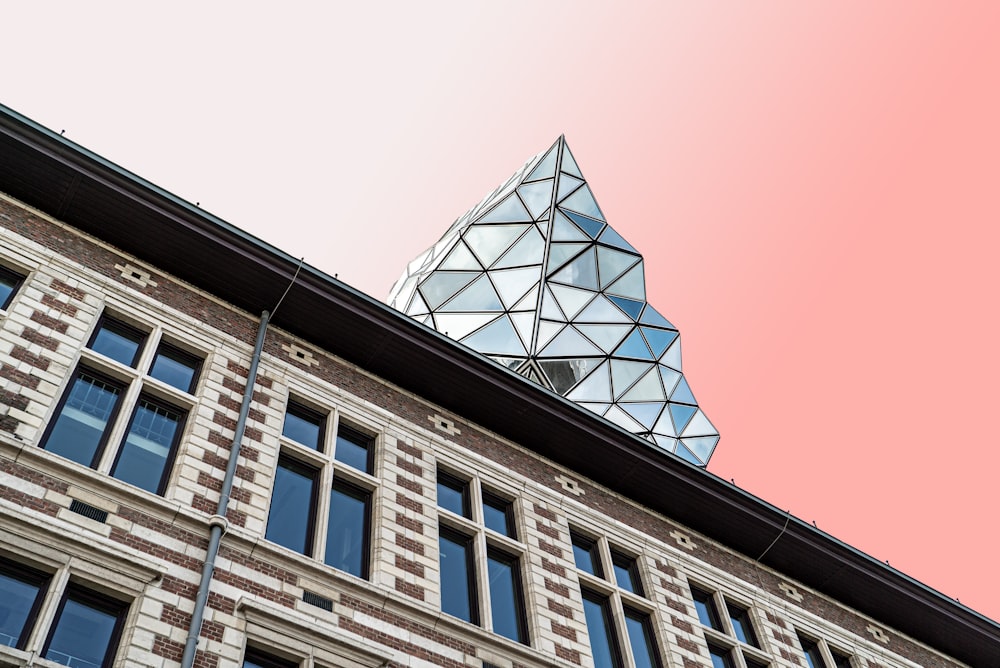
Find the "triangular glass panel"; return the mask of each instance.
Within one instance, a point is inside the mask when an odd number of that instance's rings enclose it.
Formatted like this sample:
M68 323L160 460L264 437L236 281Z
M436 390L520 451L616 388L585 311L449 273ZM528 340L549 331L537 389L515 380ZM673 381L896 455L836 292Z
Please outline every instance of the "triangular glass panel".
M588 247L588 243L551 243L549 246L549 256L547 270L550 275L559 269L565 262L579 253L583 249Z
M567 398L573 401L596 402L611 402L612 398L607 364L605 361L568 394Z
M564 140L563 144L562 159L560 170L562 171L582 179L583 177L575 160L572 155L568 146Z
M604 416L606 419L628 431L633 432L642 431L643 427L639 423L616 405L610 408Z
M563 312L570 319L574 318L587 304L595 296L594 292L568 286L553 284L548 287L552 295L555 296Z
M495 263L494 268L506 268L541 264L543 258L545 242L543 237L536 228L529 228L529 231L525 234Z
M649 370L651 365L647 363L626 360L615 358L611 358L610 362L612 379L614 390L614 395L617 397L625 393L628 388L641 376Z
M418 288L429 308L433 310L482 274L477 272L436 272L428 277Z
M700 466L704 466L704 462L700 461L690 450L684 446L682 442L678 442L674 451L679 457L693 464Z
M715 436L688 438L683 439L682 442L700 461L699 465L703 466L707 464L719 440L719 436Z
M626 251L638 254L638 251L633 247L609 225L605 229L598 239L599 242L607 245L616 247Z
M523 375L530 380L538 385L547 386L541 379L536 371L533 367L529 367Z
M461 311L503 311L503 306L493 286L487 276L483 274L467 288L437 310L450 312Z
M552 227L551 237L551 241L577 241L588 242L592 240L587 236L575 225L561 213L557 211Z
M598 291L597 270L596 253L592 248L569 263L555 275L550 276L551 281L568 284L578 287Z
M603 403L581 402L575 402L582 407L598 415L603 416L611 406L611 404Z
M592 324L581 324L576 326L579 331L596 344L606 353L610 353L621 341L631 328L630 325Z
M585 358L581 359L551 360L547 361L539 360L538 364L547 376L556 392L563 395L578 382L599 365L603 360L599 358Z
M633 402L665 401L666 399L661 383L660 377L654 367L640 379L625 395L620 398L620 401Z
M621 276L624 272L641 259L640 257L611 249L601 246L597 246L597 254L601 289L603 289Z
M570 357L601 356L602 352L572 327L567 327L561 332L543 349L538 353L538 357Z
M676 330L676 327L672 324L655 309L651 305L647 304L639 320L640 323L650 325Z
M499 223L522 222L531 222L533 219L516 194L511 193L496 206L476 221L476 223Z
M507 309L511 309L540 279L540 267L535 266L525 268L488 271L488 273L503 303Z
M551 204L553 180L546 180L537 182L524 184L517 188L518 193L531 214L533 220L536 219L547 211Z
M454 339L459 340L496 318L497 313L436 313L435 318L435 328L439 331Z
M536 350L545 347L557 333L566 326L562 323L552 322L544 320L540 320L538 325L537 342L534 347Z
M408 315L415 316L425 314L431 310L426 305L419 293L415 293L408 309Z
M547 218L536 222L536 227L543 239L547 237L548 233L548 220Z
M640 333L637 329L632 332L620 346L615 350L613 354L618 357L653 360L654 359Z
M669 452L674 452L678 441L676 439L654 434L653 437L656 444Z
M535 318L535 313L532 311L530 312L510 313L509 316L513 322L514 326L526 348L530 348Z
M610 302L606 296L599 295L595 300L576 316L575 321L580 322L603 323L629 323L632 321Z
M427 314L418 318L418 322L433 328L433 322L431 314Z
M639 326L655 358L659 358L670 344L677 338L678 334L677 330L668 330Z
M536 285L518 302L514 306L512 310L518 311L525 310L535 310L537 306L537 299L538 291Z
M699 408L694 416L682 431L680 436L685 437L708 436L719 434L718 432L705 415Z
M652 401L651 403L639 403L619 404L619 407L626 412L648 430L651 430L665 404Z
M486 354L505 355L527 355L526 351L522 345L509 319L504 316L462 340L464 344L476 350Z
M564 214L575 224L583 230L592 239L597 237L602 227L604 227L605 223L580 215L568 210L564 211L559 210Z
M418 273L429 258L433 249L429 248L422 253L408 264L407 270L408 274L412 275Z
M588 185L585 184L574 192L560 203L560 207L566 209L574 211L599 220L604 221L605 218L596 201Z
M667 349L663 355L658 360L660 363L678 371L682 371L681 350L680 338L678 337Z
M555 173L557 154L558 142L545 155L528 175L524 180L531 181L553 177Z
M664 410L653 429L654 435L664 435L672 438L677 436L669 411Z
M576 178L567 174L562 174L559 178L559 185L556 200L558 202L562 200L574 190L585 182L581 179Z
M476 270L481 271L484 269L469 249L463 242L459 241L438 268L440 270Z
M696 407L679 404L668 403L668 406L674 423L675 429L677 433L682 433L697 410ZM697 436L702 434L693 434Z
M632 300L624 298L612 296L606 297L634 320L639 317L640 312L641 313L644 302Z
M678 383L679 379L683 378L682 374L665 366L657 365L660 373L663 386L668 397L671 395Z
M508 368L512 369L516 369L521 363L525 361L525 358L521 358L499 357L495 356L491 358L500 364Z
M479 259L485 267L489 267L512 246L514 242L528 229L528 225L474 225L464 232L464 240Z
M606 293L637 300L645 300L645 291L643 269L643 263L640 261L637 265L627 272L610 286L606 288Z
M697 403L686 380L683 376L673 391L669 398L671 402L690 404L694 405Z
M547 286L544 291L540 315L543 319L556 320L564 321L568 320L563 313L558 303Z

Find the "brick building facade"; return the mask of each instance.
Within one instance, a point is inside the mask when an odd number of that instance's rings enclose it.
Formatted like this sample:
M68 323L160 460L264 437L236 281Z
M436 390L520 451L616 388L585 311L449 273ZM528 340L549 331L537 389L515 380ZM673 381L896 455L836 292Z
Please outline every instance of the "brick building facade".
M297 274L294 260L4 108L0 114L0 562L0 589L13 601L0 605L0 665L105 665L174 667L182 664L214 525L223 529L192 663L202 668L258 666L442 666L674 668L699 666L904 668L1000 665L1000 626L702 471L637 439L309 267ZM242 432L224 519L217 512L237 431ZM254 349L263 311L272 310L291 284L265 335L257 366ZM241 425L242 399L253 374L249 408Z

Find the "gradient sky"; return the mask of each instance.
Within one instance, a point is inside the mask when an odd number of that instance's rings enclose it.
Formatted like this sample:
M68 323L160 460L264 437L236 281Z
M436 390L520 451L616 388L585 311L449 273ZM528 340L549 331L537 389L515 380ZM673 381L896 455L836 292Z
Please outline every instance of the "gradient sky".
M708 470L996 620L1000 618L997 407L1000 180L1000 2L622 3L555 1L342 3L322 11L306 3L172 3L160 12L132 3L19 3L4 9L0 101L105 157L375 297L384 298L406 262L439 238L453 220L563 132L610 223L646 257L648 300L682 330L686 374L700 403L723 436Z

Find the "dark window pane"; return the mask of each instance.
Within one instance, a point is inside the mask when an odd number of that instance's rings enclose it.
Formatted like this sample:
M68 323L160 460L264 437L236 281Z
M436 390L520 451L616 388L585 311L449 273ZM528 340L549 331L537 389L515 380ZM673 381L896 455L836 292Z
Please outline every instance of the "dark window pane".
M42 447L50 451L87 466L95 465L98 454L104 443L109 424L117 410L122 387L81 369L72 381L59 413L55 419Z
M506 500L484 492L483 495L483 506L484 522L486 527L501 534L512 538L516 538L516 532L514 526L511 504Z
M367 577L367 549L368 549L370 493L347 483L335 479L331 491L325 557L326 564L360 577Z
M852 668L851 663L849 657L842 655L836 652L831 652L833 657L836 668Z
M289 459L281 458L278 463L272 496L266 533L267 539L296 551L307 555L311 555L312 527L312 518L314 506L316 480L318 472L312 468Z
M125 439L111 473L113 477L154 493L160 493L173 458L175 445L179 436L183 420L183 413L140 396Z
M441 595L442 611L469 622L478 623L478 613L475 594L475 587L472 575L472 546L470 538L443 529L439 536L440 567L441 573Z
M117 640L118 630L124 606L81 590L70 589L65 596L61 607L54 622L43 654L44 658L75 668L98 668L110 664Z
M521 643L527 643L526 628L524 617L524 607L521 596L519 577L517 573L518 564L515 558L491 551L488 556L488 571L490 600L494 632Z
M137 357L146 335L139 330L120 322L107 318L102 318L89 346L92 350L128 366L134 366Z
M315 450L322 450L323 425L325 421L323 416L319 413L289 401L286 411L283 429L284 436L296 442Z
M23 277L5 268L0 267L0 309L6 309L9 305L12 299L23 279Z
M615 574L616 582L620 588L638 595L643 595L643 591L638 571L638 567L635 559L619 554L613 553L612 558Z
M712 662L713 668L736 668L728 651L714 646L709 646L709 650Z
M768 668L768 664L761 662L744 655L744 660L746 664L747 668Z
M338 430L336 442L335 459L356 469L371 474L372 470L373 439L348 427L340 426Z
M630 609L625 609L625 617L628 637L636 668L656 668L660 666L659 657L652 629L652 625L649 616Z
M620 668L621 664L617 649L608 601L598 595L584 591L583 596L584 611L595 668Z
M603 577L603 572L601 568L597 545L595 541L575 534L571 535L575 564L578 569L585 572L599 577Z
M805 655L808 668L825 668L818 646L816 642L798 635L798 639Z
M300 664L295 662L278 658L253 648L247 648L245 655L243 666L245 668L294 668Z
M711 594L698 589L692 588L692 594L698 616L702 624L717 630L722 630L722 626L713 601Z
M754 633L747 610L741 608L732 604L727 604L734 631L736 636L740 641L753 646L758 646L757 640Z
M200 364L200 359L162 342L158 349L150 370L149 375L170 385L184 392L191 392L195 383L196 374Z
M29 569L0 561L0 646L23 649L29 629L41 600L47 576Z
M445 473L439 471L437 478L437 497L439 507L469 518L468 486L466 482Z

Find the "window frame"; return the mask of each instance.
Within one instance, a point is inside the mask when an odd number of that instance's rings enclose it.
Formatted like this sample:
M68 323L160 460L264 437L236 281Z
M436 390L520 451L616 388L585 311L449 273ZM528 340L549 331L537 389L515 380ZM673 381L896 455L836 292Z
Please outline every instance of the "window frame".
M9 647L20 650L24 650L38 620L38 615L46 598L48 591L52 584L52 574L37 569L22 563L5 558L0 554L0 574L36 586L37 590L34 600L28 611L15 643L11 645L0 645L0 647Z
M50 622L39 656L55 663L62 663L46 656L51 648L51 644L58 630L67 603L73 595L75 602L84 604L91 608L114 616L115 620L113 628L106 647L103 660L98 668L109 668L113 664L120 647L120 643L123 629L131 604L93 590L71 580L63 590L55 612Z
M285 413L291 409L305 415L314 416L319 420L320 434L316 449L284 434L284 420L279 438L279 450L272 476L267 520L264 529L264 537L272 543L315 560L342 573L370 580L372 572L373 535L377 516L376 502L382 481L376 476L380 431L352 418L345 419L338 408L325 409L292 391L286 400ZM271 524L271 501L273 497L277 469L281 461L289 461L316 471L313 490L314 498L308 512L309 531L305 552L299 551L267 538L267 531ZM362 538L362 562L360 575L328 564L326 556L330 534L330 509L332 505L331 495L338 487L355 492L355 498L364 501L364 534ZM367 448L365 470L358 469L350 463L337 458L337 442L342 432L351 437L364 441Z
M13 269L6 265L0 264L0 280L8 279L10 287L10 292L0 303L0 312L6 312L27 280L27 274L23 274Z
M736 668L754 668L758 666L767 666L773 663L764 644L760 623L757 619L754 605L724 593L716 587L693 581L689 583L690 594L695 607L695 618L702 630L707 647L727 656L727 665ZM735 617L742 617L741 623L746 627L748 642L743 641L736 632ZM708 625L701 619L698 606L699 602L704 605L713 624Z
M122 407L129 384L119 379L97 370L85 364L79 364L69 377L69 379L57 404L38 443L41 449L51 452L48 447L50 438L57 427L77 382L85 374L106 385L116 387L118 391L114 407L108 416L94 452L88 464L58 453L54 454L92 469L100 469L100 464L122 413Z
M833 647L821 636L803 632L796 629L795 635L804 656L811 662L809 656L810 650L815 650L821 662L813 668L851 668L855 663L851 655Z
M164 459L164 466L155 490L148 490L160 496L164 495L177 455L182 437L187 423L188 411L169 402L162 400L155 396L141 391L134 403L130 416L108 473L117 480L131 484L115 475L116 470L128 443L128 438L131 434L140 406L145 402L163 410L172 411L178 414L177 425Z

